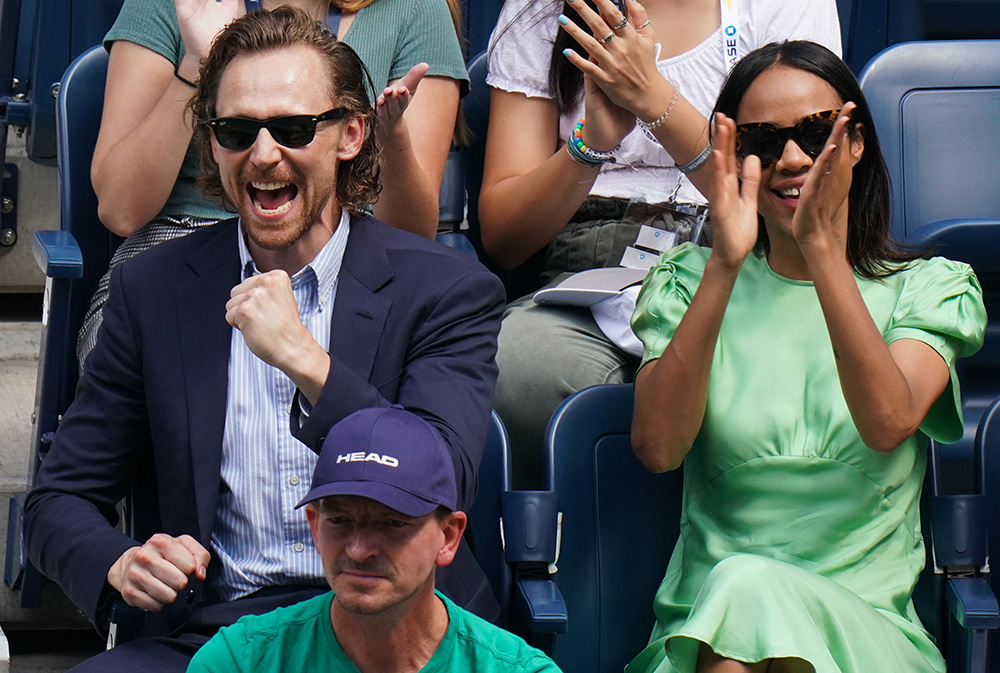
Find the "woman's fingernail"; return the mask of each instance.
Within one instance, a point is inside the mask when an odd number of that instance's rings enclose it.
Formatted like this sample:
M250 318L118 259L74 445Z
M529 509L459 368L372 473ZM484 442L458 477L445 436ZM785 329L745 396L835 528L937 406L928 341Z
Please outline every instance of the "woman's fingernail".
M567 24L569 20L566 16L561 14L558 18L558 22L562 25L566 25Z
M566 58L570 58L572 54L572 51L568 48L563 50L563 54Z

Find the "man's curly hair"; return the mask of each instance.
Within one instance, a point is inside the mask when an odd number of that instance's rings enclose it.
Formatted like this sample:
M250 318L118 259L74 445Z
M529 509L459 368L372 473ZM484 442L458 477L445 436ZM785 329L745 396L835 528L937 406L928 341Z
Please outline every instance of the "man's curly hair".
M368 91L374 90L370 75L360 58L351 47L339 41L325 26L297 8L283 6L274 10L249 13L233 21L217 36L208 56L202 64L197 89L189 104L194 123L194 133L204 173L198 182L207 195L221 198L228 209L234 210L233 204L225 195L217 163L212 155L210 119L215 117L220 80L228 64L239 55L262 53L303 45L316 49L325 60L329 76L329 92L337 107L347 107L350 116L364 118L366 135L357 157L338 164L336 195L340 205L350 211L364 210L377 200L380 190L378 149L376 143L376 118Z

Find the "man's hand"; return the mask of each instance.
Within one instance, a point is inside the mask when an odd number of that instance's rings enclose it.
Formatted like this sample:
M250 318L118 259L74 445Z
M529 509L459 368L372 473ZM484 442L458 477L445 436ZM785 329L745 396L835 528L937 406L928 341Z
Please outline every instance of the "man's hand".
M176 537L160 533L153 536L144 545L131 548L122 554L109 570L107 577L109 584L118 591L129 605L155 612L174 602L179 594L188 584L188 576L192 575L201 580L205 579L211 554L195 539L187 535Z
M295 359L305 344L315 341L300 319L289 276L283 270L274 270L250 278L234 288L226 305L226 320L234 327L240 330L249 349L265 363L285 371L289 363Z
M326 351L314 338L300 319L289 276L283 270L273 270L250 278L234 288L226 305L226 320L234 327L240 330L249 350L263 361L285 373L303 393L311 404L316 404L329 372L330 360Z

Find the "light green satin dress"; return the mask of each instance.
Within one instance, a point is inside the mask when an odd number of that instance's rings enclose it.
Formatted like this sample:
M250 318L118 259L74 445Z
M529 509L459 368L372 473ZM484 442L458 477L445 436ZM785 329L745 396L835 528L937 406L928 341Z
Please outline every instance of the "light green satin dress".
M827 327L812 282L785 279L772 271L764 258L751 254L742 268L726 311L712 364L704 424L685 462L681 534L653 603L657 621L648 646L627 668L627 673L694 672L699 644L706 643L720 655L746 662L793 656L810 662L818 673L868 673L872 671L943 672L946 666L933 641L920 624L909 597L925 560L918 507L926 459L925 434L948 443L963 434L954 361L980 348L986 321L980 286L969 266L941 258L918 261L882 281L856 280L869 311L887 343L907 337L934 347L951 368L951 383L933 407L916 435L889 454L880 454L863 445L842 394ZM643 363L662 355L698 286L710 251L687 244L667 252L645 280L632 323L645 348Z

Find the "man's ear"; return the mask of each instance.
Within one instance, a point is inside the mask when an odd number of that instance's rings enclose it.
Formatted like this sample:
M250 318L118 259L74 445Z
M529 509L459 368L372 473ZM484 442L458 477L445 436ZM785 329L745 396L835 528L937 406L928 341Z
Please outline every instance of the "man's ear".
M457 551L463 534L467 526L467 517L464 512L456 511L451 513L441 521L441 526L444 536L444 540L436 558L435 562L438 567L443 567L448 565L452 562Z
M319 520L320 514L317 507L313 502L306 505L305 511L306 515L314 542L314 546L318 548L319 544L317 532L318 532Z
M864 152L864 125L858 122L855 126L855 132L850 135L851 161L852 168L858 163L862 157Z
M360 116L355 116L348 119L343 122L343 132L337 150L338 159L342 161L346 161L354 158L360 152L366 137L367 126L364 118Z

